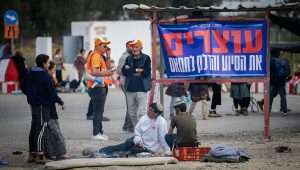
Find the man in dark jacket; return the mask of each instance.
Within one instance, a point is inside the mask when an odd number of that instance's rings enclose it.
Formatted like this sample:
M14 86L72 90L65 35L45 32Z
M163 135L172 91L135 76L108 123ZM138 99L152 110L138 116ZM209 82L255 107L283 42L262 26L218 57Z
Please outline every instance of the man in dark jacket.
M49 63L49 55L41 54L36 57L35 63L36 61L36 67L34 67L29 71L25 77L22 86L23 93L27 96L27 100L31 108L32 116L31 128L29 136L29 153L30 151L28 162L45 163L44 142L45 138L45 134L44 134L47 123L50 118L50 108L52 104L56 102L63 106L64 103L58 96L54 87L50 76L47 70Z
M125 85L126 95L128 107L128 114L134 128L137 123L139 117L146 114L147 108L147 93L151 87L151 61L148 55L142 53L142 43L140 40L136 40L129 44L132 46L132 55L128 56L122 69L122 72L125 77Z
M272 48L271 52L271 56L270 71L270 111L272 107L273 100L279 93L280 97L280 110L283 116L287 116L288 108L287 110L286 93L285 85L290 75L290 67L287 59L280 58L280 51Z

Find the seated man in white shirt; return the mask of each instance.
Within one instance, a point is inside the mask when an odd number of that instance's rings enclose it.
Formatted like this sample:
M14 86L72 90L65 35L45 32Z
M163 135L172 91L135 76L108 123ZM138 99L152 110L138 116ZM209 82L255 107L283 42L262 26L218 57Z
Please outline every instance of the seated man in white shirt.
M136 126L134 132L134 137L127 139L125 142L118 145L110 146L105 147L100 149L99 152L101 154L111 155L116 153L120 153L128 155L134 155L137 153L145 152L149 152L155 154L159 153L162 147L164 151L165 155L171 155L170 147L168 145L165 140L165 136L168 132L166 120L161 116L163 110L161 105L154 103L149 106L149 110L147 114L141 117Z

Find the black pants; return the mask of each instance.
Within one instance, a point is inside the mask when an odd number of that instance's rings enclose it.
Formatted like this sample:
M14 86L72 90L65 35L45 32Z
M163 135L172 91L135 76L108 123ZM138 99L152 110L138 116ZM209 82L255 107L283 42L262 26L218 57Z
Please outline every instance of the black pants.
M93 115L93 108L92 99L90 99L89 103L88 107L88 111L86 115L88 117L94 116ZM106 93L106 97L108 93L108 87L105 87ZM91 95L89 90L88 93L90 98L91 98Z
M31 105L32 119L31 123L31 127L29 137L29 152L44 152L45 146L44 147L45 139L45 129L47 125L47 123L50 118L50 107L44 106L35 106Z
M90 98L89 104L88 107L88 111L86 115L88 117L93 116L93 106L91 97L90 90L88 90L88 94Z
M221 105L221 85L219 84L213 83L210 85L212 88L213 93L212 97L211 108L213 110L215 110L217 105Z
M244 97L246 98L236 99L234 97L233 101L235 109L238 109L238 105L239 106L242 108L248 108L248 107L250 103L250 97Z
M138 153L145 152L152 152L148 150L148 149L140 147L134 144L133 139L135 137L132 137L128 139L123 143L119 144L105 147L100 149L99 151L100 153L104 153L110 155L108 154L120 153L122 152L127 153L131 155L134 155Z
M103 134L102 119L103 119L104 107L106 99L107 93L107 91L105 87L97 87L89 89L89 92L91 96L91 99L93 107L93 116L94 114L93 123L93 135L102 134Z
M285 85L271 85L270 88L270 111L272 107L273 99L279 94L280 96L280 110L281 108L282 112L287 113L287 107L286 96Z
M62 81L62 70L56 70L56 78L59 85Z

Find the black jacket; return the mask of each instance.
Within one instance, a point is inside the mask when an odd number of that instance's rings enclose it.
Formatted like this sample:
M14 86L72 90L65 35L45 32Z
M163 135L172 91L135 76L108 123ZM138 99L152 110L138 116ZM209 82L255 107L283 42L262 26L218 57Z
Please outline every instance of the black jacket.
M58 96L53 84L50 76L46 70L42 68L38 67L34 67L27 73L22 83L22 89L23 93L27 96L27 100L30 105L36 105L51 106L51 104L56 103L56 102L62 105L63 105L63 102L59 96Z
M133 55L128 56L122 69L122 74L126 77L125 82L125 89L130 92L146 92L150 90L151 88L151 61L149 56L144 54L140 54L142 55L137 59L132 56ZM137 75L136 68L140 68L144 70L141 75ZM130 68L128 69L124 68L127 64Z

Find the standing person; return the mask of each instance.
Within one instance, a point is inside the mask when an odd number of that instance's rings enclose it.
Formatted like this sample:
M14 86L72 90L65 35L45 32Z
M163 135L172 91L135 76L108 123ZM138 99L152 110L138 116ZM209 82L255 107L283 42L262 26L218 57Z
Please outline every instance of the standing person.
M146 114L147 98L147 93L151 87L151 62L150 57L142 52L142 41L136 40L129 44L132 45L132 55L128 56L122 69L122 73L124 74L125 78L125 87L128 106L128 113L133 126L137 125L138 117Z
M93 120L93 107L91 97L89 93L89 92L88 90L88 94L90 98L90 99L88 107L88 112L86 114L86 119L89 120ZM90 50L87 55L85 59L86 61L86 63L87 63L89 58L90 58L90 56L93 52L93 50ZM86 68L87 64L86 65L85 63L85 70L88 69ZM87 81L87 72L85 78ZM85 83L87 84L86 81Z
M241 114L245 116L249 115L248 114L248 107L250 103L250 85L247 83L231 83L231 91L230 95L233 99L234 106L235 108L236 116L238 116ZM240 106L240 110L238 110L238 106Z
M52 103L50 107L50 118L48 122L47 121L47 126L45 130L46 137L45 147L46 157L50 159L59 160L67 158L64 156L66 153L66 144L59 125L58 116L55 103ZM57 85L57 81L54 76L55 74L55 63L52 61L49 62L48 72L52 80L52 83L54 87ZM59 97L60 102L63 104L63 102ZM62 109L64 108L62 104Z
M165 140L165 137L167 133L167 123L165 119L160 115L163 113L163 109L161 105L156 103L152 103L149 107L148 113L142 116L135 127L134 133L134 137L129 138L123 143L116 145L112 146L108 146L100 149L99 152L110 155L115 155L113 154L123 152L131 154L129 155L134 155L141 152L149 152L154 154L158 154L163 148L165 155L171 156L171 152L169 147Z
M29 157L28 162L45 163L46 159L45 158L45 129L50 118L51 108L52 104L56 102L63 106L62 100L58 97L55 89L53 85L52 80L49 74L48 75L49 55L41 54L36 57L35 63L36 61L36 66L31 69L25 77L24 80L22 89L24 93L27 97L27 100L31 108L32 117L31 126L29 137Z
M280 57L280 51L276 49L272 49L271 51L271 55L270 74L270 111L272 107L273 100L279 93L280 97L280 110L283 116L287 116L288 108L287 110L286 94L286 90L285 85L286 83L289 79L291 72L288 60L281 58Z
M185 87L183 83L174 83L169 85L166 91L166 95L170 96L171 97L170 106L170 119L172 119L175 115L175 110L174 105L176 101L177 98L181 98L181 100L184 100L184 97L187 96L186 88Z
M201 107L202 119L205 120L207 119L208 111L208 102L209 98L208 85L203 83L191 83L189 87L189 89L191 96L192 103L189 109L189 114L192 114L198 102L200 101L201 105Z
M61 49L59 48L57 48L54 54L53 59L54 62L56 66L56 78L58 82L59 87L60 86L62 82L62 71L64 68L64 64L63 66L64 61L63 57L61 53Z
M131 43L134 41L127 41L126 44L126 51L123 53L118 62L117 71L120 77L120 87L125 97L126 106L126 110L125 119L122 129L125 131L132 132L134 131L134 127L131 122L128 113L128 107L126 94L125 85L125 77L122 72L122 69L128 56L132 55L131 54L132 48L130 44Z
M106 64L102 56L105 53L107 45L110 44L110 41L105 40L101 38L96 38L95 43L95 48L94 52L91 53L87 60L86 66L86 70L87 74L89 74L95 77L94 80L87 80L87 83L89 94L91 97L91 101L93 108L92 107L93 113L93 134L92 139L99 140L108 140L108 136L105 135L103 131L102 122L103 117L104 109L107 93L107 87L110 81L106 81L110 78L107 78L112 75L112 72L107 69ZM97 79L101 79L101 82L102 82L102 78L104 83L95 83L99 80Z
M216 110L217 106L217 105L221 105L221 84L213 83L211 83L212 90L213 92L211 104L209 113L208 117L222 117L222 115L218 114Z
M79 81L80 83L82 80L82 79L85 69L84 67L85 63L84 53L84 49L80 49L80 51L76 58L74 62L74 65L78 73Z

